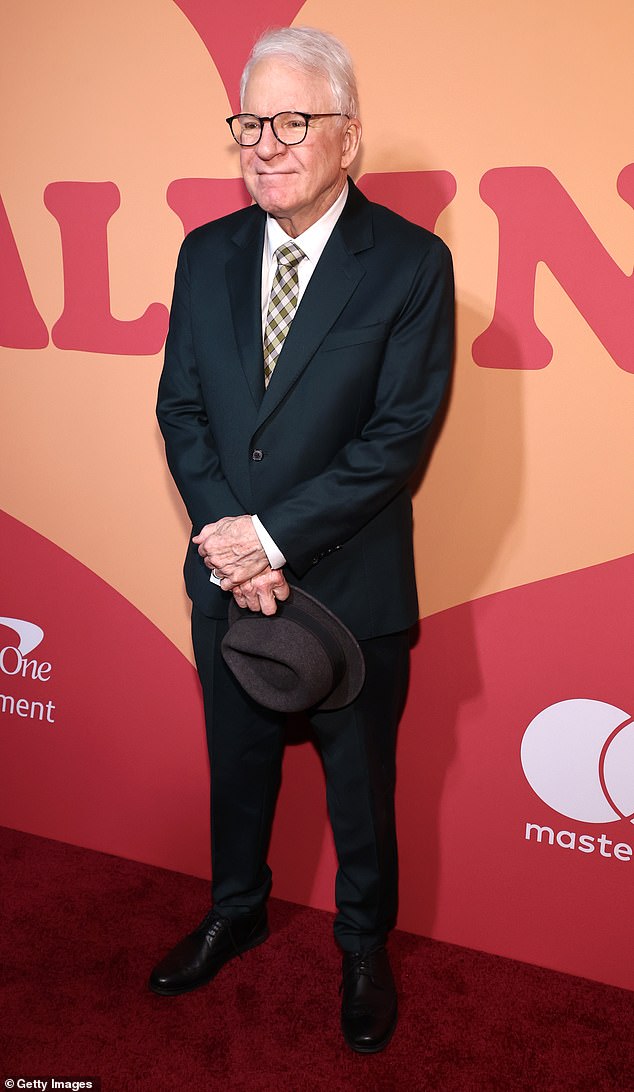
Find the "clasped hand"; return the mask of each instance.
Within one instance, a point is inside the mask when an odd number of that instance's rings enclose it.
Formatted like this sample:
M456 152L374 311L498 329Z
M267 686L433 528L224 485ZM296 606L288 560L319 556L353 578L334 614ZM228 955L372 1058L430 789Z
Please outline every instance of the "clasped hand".
M207 568L214 571L223 590L232 592L238 606L271 615L277 611L277 602L288 598L290 589L282 571L271 569L267 556L261 544L249 515L234 517L224 517L216 522L205 525L193 539Z

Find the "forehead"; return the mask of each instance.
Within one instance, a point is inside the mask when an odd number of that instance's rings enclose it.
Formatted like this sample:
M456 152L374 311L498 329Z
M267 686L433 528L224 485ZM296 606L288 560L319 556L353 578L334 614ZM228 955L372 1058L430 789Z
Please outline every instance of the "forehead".
M271 115L280 110L297 110L309 112L322 112L332 108L333 97L329 81L325 75L293 65L283 58L264 58L255 64L250 74L245 91L243 109L262 115Z

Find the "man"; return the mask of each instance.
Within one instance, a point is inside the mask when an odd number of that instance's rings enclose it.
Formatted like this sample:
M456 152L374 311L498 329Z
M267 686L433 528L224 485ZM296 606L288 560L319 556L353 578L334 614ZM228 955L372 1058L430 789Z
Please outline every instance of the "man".
M344 709L309 713L324 758L329 812L338 856L335 937L343 953L342 1029L351 1048L368 1053L385 1047L396 1025L396 994L385 944L397 910L397 861L394 819L395 740L408 682L409 627L418 619L408 481L420 462L425 437L445 389L452 354L453 296L450 256L440 239L364 198L348 177L361 137L355 81L348 53L334 37L306 27L268 31L255 46L241 81L242 114L227 120L240 149L241 171L255 204L189 234L180 253L158 408L169 464L195 531L185 564L186 585L193 601L192 634L205 705L212 787L212 908L198 928L175 947L151 974L150 988L171 996L207 983L230 958L264 941L271 874L265 859L281 767L283 718L252 701L229 672L220 653L229 602L270 615L295 584L320 600L352 630L363 651L367 677L358 698Z

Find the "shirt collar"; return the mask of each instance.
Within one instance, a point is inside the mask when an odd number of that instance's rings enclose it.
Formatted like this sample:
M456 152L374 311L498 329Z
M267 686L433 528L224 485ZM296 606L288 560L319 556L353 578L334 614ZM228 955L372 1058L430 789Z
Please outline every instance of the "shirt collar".
M296 238L291 240L298 245L311 263L317 262L344 208L348 194L349 187L347 179L341 193L325 213L313 224ZM290 238L273 217L267 214L266 229L266 242L268 262L272 262L274 253L282 243L288 242Z

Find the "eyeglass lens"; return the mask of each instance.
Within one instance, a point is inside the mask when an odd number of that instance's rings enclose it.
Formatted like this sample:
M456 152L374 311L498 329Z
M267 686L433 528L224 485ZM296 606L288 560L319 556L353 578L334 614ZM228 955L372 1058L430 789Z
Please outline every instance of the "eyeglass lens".
M306 137L308 123L307 119L300 114L292 112L283 112L274 116L270 122L275 137L282 143L289 145L301 142ZM231 124L232 133L239 144L245 146L254 145L259 141L264 123L255 115L243 114L234 118Z

